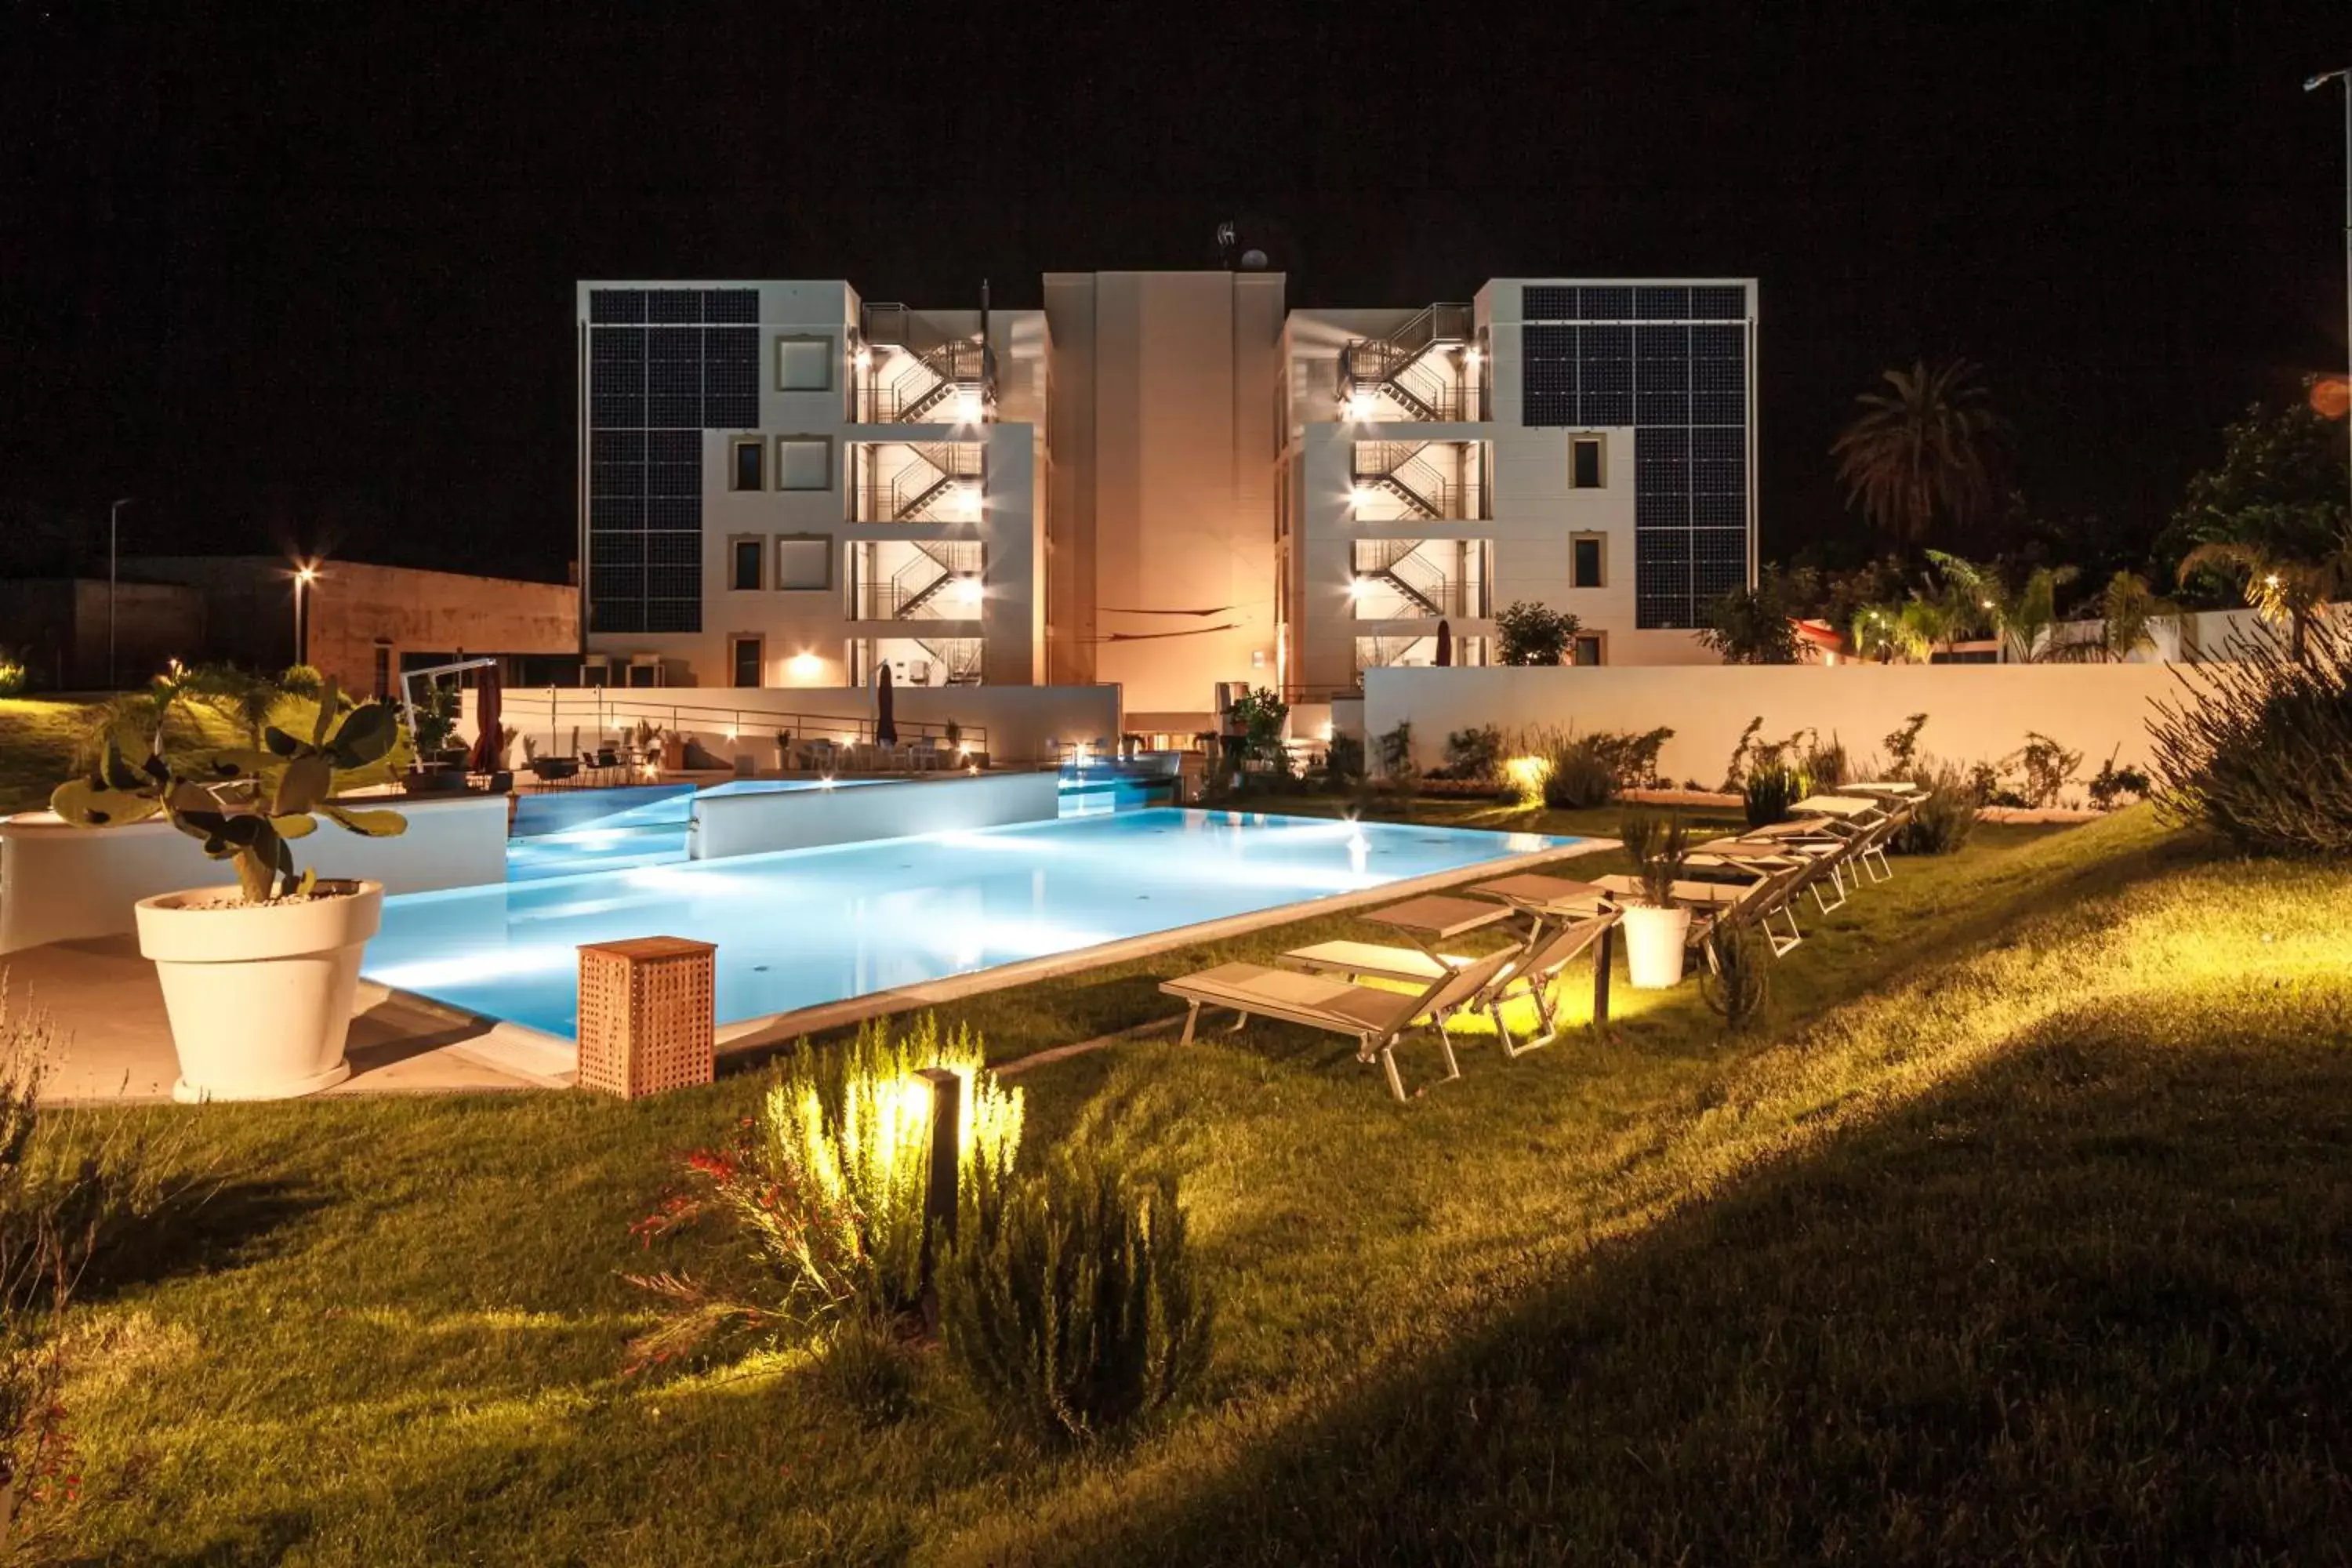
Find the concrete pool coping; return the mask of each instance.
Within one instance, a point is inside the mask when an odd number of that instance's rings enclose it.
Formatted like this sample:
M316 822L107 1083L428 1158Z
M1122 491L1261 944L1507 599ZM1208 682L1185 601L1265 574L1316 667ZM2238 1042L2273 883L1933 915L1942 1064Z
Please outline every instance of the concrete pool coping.
M1542 863L1617 849L1622 842L1608 837L1580 837L1569 844L1498 857L1473 867L1449 868L1348 893L1276 906L925 982L717 1026L716 1049L722 1067L730 1058L767 1054L813 1034L1119 963L1326 914L1334 914L1521 871ZM551 1088L569 1086L576 1073L577 1046L574 1040L394 987L376 987L402 1004L486 1027L464 1041L463 1053L472 1062Z

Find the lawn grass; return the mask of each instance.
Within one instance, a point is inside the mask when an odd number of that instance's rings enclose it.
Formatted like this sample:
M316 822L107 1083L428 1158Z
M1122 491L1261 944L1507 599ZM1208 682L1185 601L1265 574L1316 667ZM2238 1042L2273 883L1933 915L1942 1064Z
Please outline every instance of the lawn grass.
M58 784L71 775L78 749L92 711L92 705L75 701L36 699L0 699L0 815L42 808Z
M107 707L101 702L58 699L0 699L0 815L44 809L57 785L76 773L85 741ZM235 723L214 708L192 702L180 709L173 721L173 743L213 747L249 743Z
M717 1138L757 1097L756 1075L634 1106L560 1094L149 1111L198 1120L228 1184L146 1269L94 1282L76 1323L82 1364L68 1403L84 1457L83 1548L108 1562L1229 1563L2289 1558L2327 1556L2347 1537L2352 1225L2352 874L2225 859L2137 812L2066 832L1985 827L1959 856L1897 864L1778 965L1764 1026L1728 1037L1694 994L1616 993L1621 1023L1510 1063L1472 1046L1460 1081L1399 1107L1343 1042L1263 1023L1190 1047L1141 1039L1027 1071L1031 1145L1090 1141L1181 1175L1221 1325L1208 1388L1163 1425L1080 1457L1041 1454L991 1423L926 1356L912 1416L877 1420L788 1352L646 1381L619 1372L645 1304L619 1275L674 1257L634 1251L625 1229L660 1192L671 1152ZM945 1006L1003 1059L1168 1011L1152 977L1366 927L1328 919ZM72 1112L68 1135L121 1112Z

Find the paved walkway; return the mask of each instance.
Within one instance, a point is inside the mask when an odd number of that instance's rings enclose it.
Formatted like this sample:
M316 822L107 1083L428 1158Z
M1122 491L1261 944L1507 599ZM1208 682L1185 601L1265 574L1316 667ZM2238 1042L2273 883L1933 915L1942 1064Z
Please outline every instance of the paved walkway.
M52 944L2 956L12 1009L36 1005L52 1015L66 1046L62 1059L52 1064L43 1100L56 1104L168 1100L177 1074L167 1016L152 965L138 955L135 937L126 935ZM495 1064L488 1025L442 1013L362 981L348 1049L353 1074L327 1094L512 1090L552 1085L557 1080Z

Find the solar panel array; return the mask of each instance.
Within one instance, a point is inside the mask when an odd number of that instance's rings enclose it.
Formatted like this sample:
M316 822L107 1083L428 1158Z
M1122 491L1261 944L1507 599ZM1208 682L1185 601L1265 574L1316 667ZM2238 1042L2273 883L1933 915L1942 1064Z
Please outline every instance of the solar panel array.
M1634 434L1636 626L1646 629L1703 626L1711 600L1746 583L1748 553L1748 334L1746 289L1737 285L1529 285L1523 289L1522 425L1528 428L1632 426Z
M588 584L593 631L603 633L696 632L701 629L701 431L708 429L751 429L759 423L759 301L756 289L631 289L590 290L589 369Z

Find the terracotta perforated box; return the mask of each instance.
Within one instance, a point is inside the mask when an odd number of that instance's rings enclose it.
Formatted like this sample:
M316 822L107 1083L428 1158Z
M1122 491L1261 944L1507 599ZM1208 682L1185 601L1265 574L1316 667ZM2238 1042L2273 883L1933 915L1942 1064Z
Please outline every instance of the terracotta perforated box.
M649 937L584 945L579 949L578 1086L632 1099L712 1080L714 1074L715 994L715 945L674 937Z

